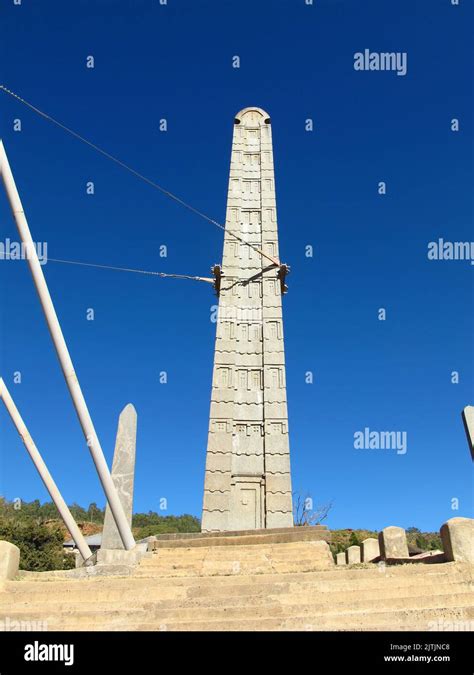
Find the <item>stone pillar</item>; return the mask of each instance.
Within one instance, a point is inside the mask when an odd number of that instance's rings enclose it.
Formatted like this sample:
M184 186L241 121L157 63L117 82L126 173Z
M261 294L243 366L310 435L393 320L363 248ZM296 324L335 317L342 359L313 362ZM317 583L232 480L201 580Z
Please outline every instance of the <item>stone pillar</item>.
M130 526L132 521L135 461L136 447L137 414L133 404L127 404L119 416L112 470L112 478ZM108 504L107 503L102 536L101 549L124 549L123 544Z
M472 459L474 459L474 406L466 406L462 412L462 417L469 446L471 454Z
M346 565L346 553L344 552L340 552L336 554L336 565L340 566L342 565Z
M380 558L380 548L378 540L374 538L368 538L363 541L361 545L362 557L362 562L371 562L376 559Z
M405 530L403 528L395 526L390 526L385 528L379 533L378 537L380 548L380 554L383 560L393 558L409 558L409 553Z
M361 550L360 546L354 545L348 547L346 551L346 556L347 564L355 564L361 562Z
M292 505L281 290L277 266L244 242L248 242L274 259L279 259L273 156L270 118L266 112L258 108L246 108L236 115L234 124L222 266L223 275L221 285L215 347L202 517L202 532L293 527Z
M17 575L19 570L20 552L19 548L12 543L2 540L0 543L0 581L5 580L11 580Z
M474 520L462 517L456 517L450 519L442 525L440 531L445 557L447 562L453 561L474 563Z

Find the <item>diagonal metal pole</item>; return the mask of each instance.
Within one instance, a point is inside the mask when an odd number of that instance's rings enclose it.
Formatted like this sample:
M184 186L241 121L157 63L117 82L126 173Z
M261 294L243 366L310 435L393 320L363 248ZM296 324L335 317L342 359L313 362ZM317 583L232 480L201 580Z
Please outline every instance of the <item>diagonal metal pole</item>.
M116 490L89 412L77 377L45 279L13 176L3 144L0 139L0 172L6 191L21 240L25 247L29 266L48 326L80 423L121 538L125 549L130 550L135 547L135 542L132 532Z
M86 560L91 557L92 553L84 537L63 498L45 463L42 458L4 382L0 377L0 399L2 399L9 414L36 468L60 514L66 527L70 533L76 545L84 560Z

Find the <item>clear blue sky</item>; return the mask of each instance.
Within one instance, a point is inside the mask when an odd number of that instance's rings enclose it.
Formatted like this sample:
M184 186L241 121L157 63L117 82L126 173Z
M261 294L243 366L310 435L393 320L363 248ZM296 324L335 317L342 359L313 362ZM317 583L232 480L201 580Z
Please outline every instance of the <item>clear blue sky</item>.
M316 0L312 7L299 0L171 0L164 7L156 0L21 3L2 2L1 81L11 89L219 221L224 222L233 117L243 107L255 105L266 109L272 117L281 256L292 268L284 309L293 487L321 503L334 500L328 526L380 528L393 524L435 530L449 517L472 514L471 462L459 412L474 401L472 267L468 261L428 261L428 241L472 241L472 125L471 54L472 2L452 6L449 0ZM139 412L135 511L159 510L159 498L168 499L168 514L201 513L215 327L209 317L215 300L209 285L52 264L44 270L101 443L111 462L118 411L131 401ZM223 234L0 92L1 131L35 240L47 242L49 256L145 269L204 275L222 256ZM1 370L32 435L69 503L105 502L54 352L26 262L0 262L2 313ZM47 494L2 406L0 492L9 498L46 499ZM408 53L408 73L354 71L354 53L365 49ZM407 431L408 451L354 449L354 432L365 429ZM0 196L1 240L18 238L3 192ZM95 181L95 196L86 195L86 181ZM377 193L379 180L388 183L385 197ZM460 119L460 132L450 131L452 117ZM241 69L231 68L234 55L241 56ZM314 132L304 131L307 118L314 119ZM378 308L386 308L387 321L378 321ZM88 55L95 57L95 69L85 68ZM168 120L168 132L158 131L161 118ZM314 258L304 257L307 244L314 246ZM305 384L305 372L314 372L314 384ZM159 258L160 245L168 246L168 258ZM95 321L86 321L87 308L95 309ZM168 372L168 384L159 384L160 371ZM13 132L13 121L20 118L23 131ZM15 371L22 373L22 384L12 384ZM451 372L459 372L459 384L451 383ZM459 511L451 510L453 497L459 500Z

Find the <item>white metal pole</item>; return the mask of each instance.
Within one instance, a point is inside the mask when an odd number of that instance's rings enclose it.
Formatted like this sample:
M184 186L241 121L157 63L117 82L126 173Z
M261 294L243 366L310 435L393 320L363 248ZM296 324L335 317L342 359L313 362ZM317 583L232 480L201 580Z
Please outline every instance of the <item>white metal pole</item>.
M59 512L64 522L84 560L90 557L92 553L85 539L73 517L50 473L37 448L2 378L0 378L0 399L3 399L5 406L39 474Z
M2 141L0 139L0 171L13 214L22 242L26 249L29 266L55 348L85 437L125 549L130 550L135 547L135 542L132 532L116 490L99 441L80 386L42 270L12 173Z

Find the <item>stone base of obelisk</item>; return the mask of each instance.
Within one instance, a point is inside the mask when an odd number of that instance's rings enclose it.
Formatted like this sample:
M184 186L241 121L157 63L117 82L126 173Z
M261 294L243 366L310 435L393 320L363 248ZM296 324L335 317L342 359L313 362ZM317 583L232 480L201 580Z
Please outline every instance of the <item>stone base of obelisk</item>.
M324 541L331 543L331 534L326 526L320 526L281 528L221 532L187 533L163 534L148 538L148 550L152 551L161 548L179 548L249 545L272 544L312 541Z
M122 549L99 549L87 560L83 562L79 555L77 558L80 562L76 567L107 566L113 567L116 566L135 566L142 558L146 556L148 549L148 542L139 542L135 548L129 551Z

